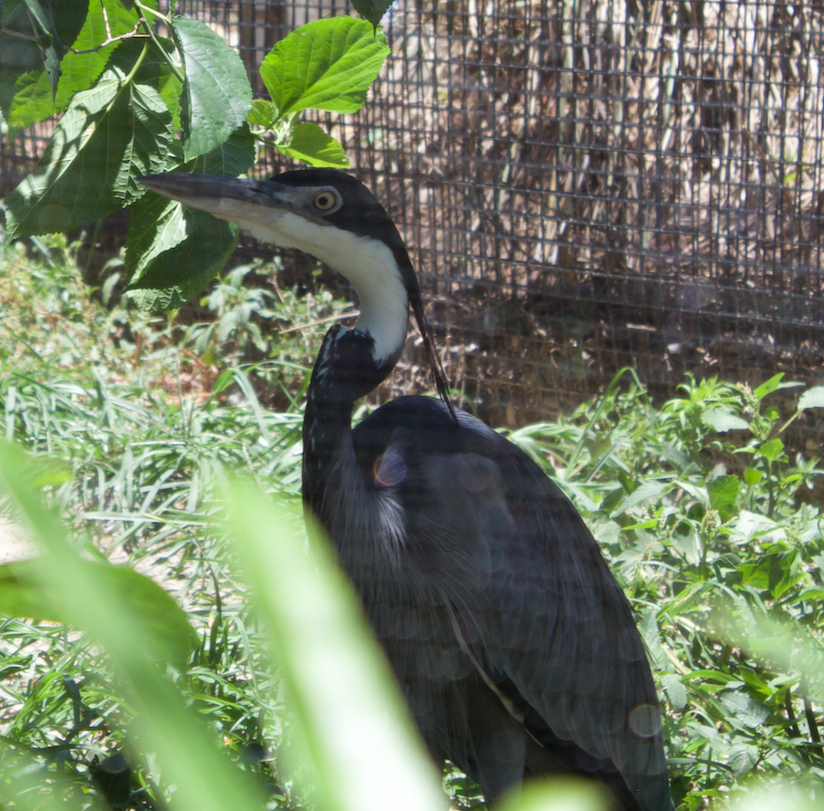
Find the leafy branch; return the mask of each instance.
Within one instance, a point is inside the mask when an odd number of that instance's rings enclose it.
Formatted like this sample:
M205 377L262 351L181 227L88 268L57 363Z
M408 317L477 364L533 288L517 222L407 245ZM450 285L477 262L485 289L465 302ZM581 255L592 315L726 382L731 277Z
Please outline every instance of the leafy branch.
M179 171L240 176L256 162L258 144L313 166L348 166L343 146L316 124L298 120L307 108L343 114L359 110L389 51L383 36L366 21L350 17L338 17L306 24L275 45L264 61L261 72L270 100L254 100L245 68L235 51L204 23L174 13L174 1L167 16L158 12L156 0L90 0L81 13L71 4L51 7L46 0L8 0L0 13L0 51L13 39L24 52L16 63L0 65L0 111L10 138L35 123L59 115L51 141L36 168L6 200L7 239L71 230L127 207L131 214L124 269L130 274L130 294L143 308L176 308L201 291L223 266L237 243L237 228L148 193L136 179L145 174ZM170 36L160 36L154 29L156 21L163 21Z

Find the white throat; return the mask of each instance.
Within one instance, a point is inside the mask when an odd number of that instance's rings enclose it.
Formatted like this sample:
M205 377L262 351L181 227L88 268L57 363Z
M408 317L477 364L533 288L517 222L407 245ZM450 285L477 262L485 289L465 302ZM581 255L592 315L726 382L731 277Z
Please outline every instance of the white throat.
M301 250L317 258L345 276L355 288L359 298L361 314L355 329L371 336L374 341L373 359L380 365L399 351L405 342L408 318L408 295L393 252L384 243L366 236L360 236L334 227L317 224L295 213L273 208L267 211L267 221L260 221L261 209L254 206L254 220L239 217L237 201L232 202L232 220L259 240ZM221 216L220 210L212 210L213 215Z

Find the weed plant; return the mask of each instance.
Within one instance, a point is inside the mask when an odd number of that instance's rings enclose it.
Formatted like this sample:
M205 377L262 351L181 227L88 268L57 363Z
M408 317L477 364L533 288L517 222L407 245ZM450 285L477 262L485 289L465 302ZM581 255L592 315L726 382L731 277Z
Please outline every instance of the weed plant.
M258 784L269 807L302 808L309 800L277 762L291 751L279 675L273 672L255 613L221 539L224 533L213 504L227 468L298 504L300 403L311 360L328 322L346 312L346 303L246 283L263 268L237 268L215 285L204 301L214 319L182 328L170 317L144 314L120 304L106 309L90 297L64 243L56 240L31 257L19 246L8 247L0 271L0 423L4 436L29 451L48 501L59 513L76 546L91 560L123 562L160 582L185 612L198 640L187 667L173 671L173 682L235 760ZM803 390L775 375L753 386L687 379L674 398L656 407L631 371L624 371L602 397L556 423L530 426L507 434L560 482L583 514L637 611L663 700L674 798L680 810L753 797L752 779L796 782L806 799L822 797L824 772L820 734L824 663L821 644L824 547L820 506L811 495L820 479L819 461L783 447L787 424L824 403L821 388ZM0 765L5 774L34 769L42 796L117 807L162 807L174 794L159 762L135 726L135 703L117 685L110 657L81 634L55 623L10 618L0 621L0 729L6 744ZM456 807L479 807L476 790L450 771L445 779ZM124 780L101 780L101 762L111 771L125 748L131 767ZM772 400L798 394L796 414L783 423ZM280 411L260 402L258 391L281 391Z

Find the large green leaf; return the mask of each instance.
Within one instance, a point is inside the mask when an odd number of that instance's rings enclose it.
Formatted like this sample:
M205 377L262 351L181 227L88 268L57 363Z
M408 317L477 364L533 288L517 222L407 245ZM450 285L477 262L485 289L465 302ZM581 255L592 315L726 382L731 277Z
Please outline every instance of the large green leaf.
M172 203L170 209L164 209L159 225L160 232L153 246L152 263L134 278L129 288L129 295L141 308L166 310L181 307L205 288L208 283L222 268L237 245L239 229L235 225L216 219L207 213L182 207L179 203ZM159 248L166 243L170 248L159 254L154 253L155 248ZM151 222L142 228L147 238ZM161 198L164 205L169 201Z
M125 267L133 283L130 295L144 309L167 309L180 306L201 291L221 269L237 242L237 227L187 208L150 192L130 208L130 229L127 237ZM249 128L245 125L217 149L179 169L195 173L238 176L247 170L255 161L255 143Z
M195 174L204 174L223 175L236 177L246 172L255 162L257 156L255 139L248 126L244 124L216 149L185 165L180 171L188 171Z
M214 150L245 122L252 105L252 93L244 65L234 50L217 34L202 22L177 16L173 24L182 49L186 76L183 96L182 115L185 161Z
M172 663L179 669L184 669L198 642L198 637L188 622L187 616L170 595L151 579L129 568L91 561L78 560L76 565L83 570L86 577L117 591L123 604L139 618L149 644L152 658ZM28 617L38 620L49 620L77 626L81 624L79 615L68 606L52 601L50 593L44 584L49 578L42 558L0 565L0 613L15 617Z
M123 74L116 69L109 69L93 88L77 94L59 123L43 157L31 175L24 180L6 201L10 238L70 230L85 222L97 220L127 205L144 194L146 190L136 182L136 177L166 169L167 149L172 146L173 134L169 112L156 90L148 86L131 84L126 91L122 88Z
M62 74L55 95L45 71L41 70L31 72L19 78L16 83L15 94L8 116L9 126L14 130L22 130L34 123L64 110L74 94L92 87L104 70L113 51L122 45L122 41L113 43L94 51L108 36L109 31L114 38L133 31L138 20L137 14L118 0L89 0L88 12L84 23L72 47L85 53L67 53L61 63ZM156 7L156 0L150 0L147 5Z
M316 167L324 167L345 168L350 164L342 146L337 140L330 136L319 126L313 123L302 123L292 128L289 144L278 146L278 150L289 157Z
M236 547L279 662L281 675L294 721L323 801L316 804L328 811L430 811L447 808L438 777L419 740L388 665L366 625L361 606L351 586L337 566L327 545L315 533L307 551L301 535L288 528L295 525L295 515L275 506L250 489L236 484L228 490L231 524Z
M357 112L365 102L367 92L390 51L382 34L375 36L372 27L368 22L351 17L336 17L310 23L299 28L277 44L265 58L260 71L261 78L282 116L309 108L345 113Z

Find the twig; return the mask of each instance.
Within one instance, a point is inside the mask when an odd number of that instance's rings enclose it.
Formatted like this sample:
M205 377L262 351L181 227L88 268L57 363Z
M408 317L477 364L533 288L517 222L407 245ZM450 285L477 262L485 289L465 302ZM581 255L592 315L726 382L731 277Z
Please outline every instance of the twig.
M347 311L343 313L327 317L292 327L278 332L279 336L298 331L301 331L310 327L319 325L335 321L345 320L348 318L360 315L360 311L356 309Z
M64 50L76 54L84 54L96 52L107 46L119 41L137 37L142 21L138 21L133 31L127 33L116 37L112 37L108 24L108 20L106 20L107 33L110 34L105 41L92 48L81 50L69 47ZM41 43L41 38L37 36L28 34L1 26L0 27L0 32L21 39L37 43Z
M106 23L107 39L93 48L82 50L71 48L66 49L75 54L83 54L96 52L107 46L119 41L138 37L140 28L142 24L142 17L138 22L132 31L116 37L112 37L108 23L108 19L104 16ZM144 33L143 37L148 37Z

